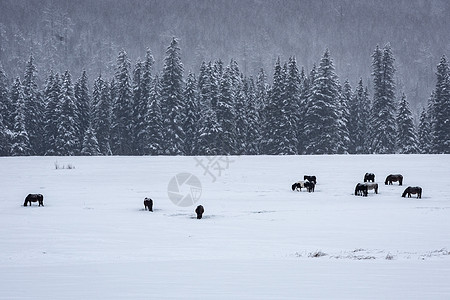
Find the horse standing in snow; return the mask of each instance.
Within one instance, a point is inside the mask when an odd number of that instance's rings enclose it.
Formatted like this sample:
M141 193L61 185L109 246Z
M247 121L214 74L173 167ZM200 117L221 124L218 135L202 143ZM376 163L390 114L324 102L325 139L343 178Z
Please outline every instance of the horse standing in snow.
M199 205L195 210L195 211L197 215L197 219L202 219L202 216L204 212L204 207L201 205Z
M305 182L307 181L299 181L293 184L292 185L292 191L298 190L296 191L301 191L302 188L305 188Z
M24 206L27 206L29 204L31 207L31 203L33 202L37 202L40 204L37 206L44 206L43 201L43 195L41 194L28 194L26 198L25 199Z
M145 198L144 201L144 209L146 210L148 209L150 211L154 211L152 210L153 204L153 200L149 198Z
M392 182L396 182L398 181L400 186L402 185L403 177L402 175L398 174L392 175L394 174L389 174L391 175L388 175L385 181L385 185L392 185Z
M364 182L375 182L375 175L372 173L366 173L364 177Z
M368 188L365 184L361 183L358 183L355 188L355 195L366 196L368 195Z
M313 176L305 175L304 174L304 178L305 182L307 180L314 183L315 184L317 184L316 176L312 175Z
M406 188L402 195L402 197L405 197L407 193L409 199L410 196L411 198L411 194L417 194L417 198L420 199L421 199L422 192L422 188L420 187L414 187L408 186L410 187Z
M376 183L364 183L364 185L367 186L368 191L369 190L374 190L376 195L377 193L378 195L378 184Z

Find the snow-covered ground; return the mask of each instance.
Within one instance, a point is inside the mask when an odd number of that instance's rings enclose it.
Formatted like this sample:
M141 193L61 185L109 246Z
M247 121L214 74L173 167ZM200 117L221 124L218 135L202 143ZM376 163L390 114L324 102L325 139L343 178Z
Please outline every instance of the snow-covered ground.
M367 156L336 155L332 156L256 156L203 158L185 157L42 157L0 158L0 299L298 299L305 298L350 299L450 299L450 155L373 155ZM197 177L201 184L201 196L196 204L188 207L176 206L168 197L169 182L179 173L188 173ZM371 190L368 197L353 196L355 185L362 181L365 172L374 172L380 185L378 196ZM314 193L291 191L291 184L306 175L317 175L318 183ZM24 198L29 193L43 193L45 207L23 207ZM424 189L422 199L400 197L406 186L420 186ZM385 176L400 172L404 177L403 185L384 185ZM200 190L184 185L180 187L180 195L200 196ZM145 196L154 199L154 212L144 211L143 200ZM204 219L196 220L194 210L198 203L205 207Z

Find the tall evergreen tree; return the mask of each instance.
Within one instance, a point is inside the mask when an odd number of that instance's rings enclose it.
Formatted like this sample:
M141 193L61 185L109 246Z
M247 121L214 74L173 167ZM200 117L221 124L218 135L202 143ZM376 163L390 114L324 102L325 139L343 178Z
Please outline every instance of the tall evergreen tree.
M15 80L11 89L11 100L14 106L14 122L12 138L12 143L10 153L14 156L25 156L32 155L32 151L28 133L26 129L25 118L25 111L26 109L22 84L18 76Z
M60 94L61 96L61 85L59 77L57 73L50 72L45 84L44 93L45 111L44 116L45 120L44 129L44 135L45 155L57 155L56 142L58 135L58 124L61 111Z
M86 130L84 139L82 144L81 155L86 156L96 156L101 155L99 145L97 140L96 135L91 123L89 122L88 126Z
M112 109L110 93L110 89L107 82L99 75L97 79L95 80L93 90L93 100L92 123L93 131L96 135L97 140L99 148L101 154L106 155L111 155L112 153L110 142L111 120L111 109Z
M82 74L75 84L74 91L76 110L76 118L77 138L80 144L78 146L81 151L82 145L84 139L86 135L86 131L89 125L89 113L91 109L91 101L89 93L87 72L83 70Z
M117 66L115 76L115 85L111 87L115 97L113 100L111 126L111 146L113 154L118 155L130 155L132 152L132 127L131 123L132 115L132 104L133 98L130 75L130 63L124 50L119 53L117 60Z
M77 122L77 117L76 113L77 109L75 102L74 89L69 71L66 71L62 79L61 92L60 114L58 119L56 144L56 155L66 155L71 156L79 154L80 151L79 146Z
M397 152L404 154L418 153L419 152L416 129L413 122L413 117L408 103L406 99L406 96L403 92L402 97L400 102L397 117Z
M161 105L160 101L161 87L159 77L155 76L152 82L151 86L149 99L148 104L148 113L145 120L146 126L146 132L145 149L144 147L145 154L154 155L161 155L165 154L164 148L163 123L163 119L161 111Z
M167 49L164 64L161 81L161 107L163 119L164 139L165 143L164 145L165 153L171 155L182 155L183 153L184 140L183 123L184 116L183 89L183 66L180 57L178 43L177 39L173 38L171 44Z
M186 84L184 92L184 99L186 107L184 123L185 141L184 153L191 156L197 154L198 147L197 142L199 138L199 131L200 111L198 95L197 90L197 81L193 73L189 73L187 77Z
M349 152L350 140L349 128L348 128L350 116L349 107L353 94L351 87L347 79L344 84L340 93L340 100L338 105L339 125L339 135L340 137L338 147L338 153L343 154Z
M437 77L436 86L434 91L433 112L432 124L433 136L433 153L450 153L450 80L450 70L449 65L445 56L443 56L440 61L437 67Z
M368 140L369 126L370 106L370 102L368 96L367 89L364 88L362 77L359 81L354 94L350 99L349 104L349 117L348 126L350 143L349 146L349 153L354 154L361 154L368 153L369 149Z
M337 75L334 70L334 66L327 48L321 60L311 88L308 109L305 125L305 134L310 138L309 143L306 147L306 152L310 154L330 154L338 152L339 128L339 116L337 111L338 107L339 99Z
M245 103L246 105L245 109L247 117L247 126L246 139L245 143L246 145L246 149L245 154L250 155L256 155L260 153L259 143L260 133L260 124L258 106L256 96L256 89L255 84L252 77L244 79L244 86L243 90L245 99L246 99Z
M132 105L132 118L130 119L133 145L131 154L143 154L143 149L141 141L142 136L142 131L139 131L139 123L143 122L142 120L145 115L145 111L143 112L141 106L146 107L146 101L142 99L142 94L141 90L142 86L142 81L143 63L138 60L135 65L133 70L132 83L133 98ZM143 114L141 118L141 113Z
M371 143L370 151L373 153L387 154L386 153L395 153L396 131L396 124L395 115L396 111L395 96L395 77L394 58L389 44L387 44L382 51L377 47L373 55L373 63L372 63L374 82L374 94L371 121L370 139Z
M232 84L232 75L231 67L227 66L220 81L220 86L219 97L216 106L216 112L217 120L220 126L219 138L218 136L219 150L220 154L229 155L236 153L236 121L234 91Z
M13 124L12 119L12 106L8 89L7 78L4 72L1 63L0 66L0 156L4 156L9 154L10 146L11 129Z
M431 153L432 147L432 142L431 127L430 118L427 112L427 108L423 108L420 117L418 129L418 137L419 149L420 153L424 154Z
M31 145L32 154L36 154L38 155L43 154L44 149L42 145L43 133L43 129L44 125L42 116L44 111L43 102L37 86L37 70L34 61L33 55L31 55L26 65L23 83L23 87L25 106L25 124Z

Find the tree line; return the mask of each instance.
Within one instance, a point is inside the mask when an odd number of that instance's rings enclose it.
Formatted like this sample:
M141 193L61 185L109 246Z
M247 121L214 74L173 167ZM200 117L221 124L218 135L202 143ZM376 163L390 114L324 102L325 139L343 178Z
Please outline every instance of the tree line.
M295 56L283 62L278 58L273 69L273 82L269 84L266 72L262 69L255 78L243 75L234 59L227 66L221 61L202 62L198 76L190 72L185 76L177 39L173 38L167 48L162 71L158 74L153 67L155 63L151 50L147 50L145 59L132 66L124 49L118 54L114 77L110 79L97 75L90 92L86 71L75 81L68 70L62 74L49 71L43 88L37 86L37 71L33 55L29 57L23 77L14 79L11 85L0 64L0 156L45 155L293 155L297 154L450 153L450 75L448 63L444 55L437 67L436 86L416 126L405 94L396 91L394 59L389 43L382 48L377 46L372 55L373 96L369 95L367 85L360 79L353 90L348 80L341 84L335 70L330 52L326 50L321 59L309 72L298 66Z

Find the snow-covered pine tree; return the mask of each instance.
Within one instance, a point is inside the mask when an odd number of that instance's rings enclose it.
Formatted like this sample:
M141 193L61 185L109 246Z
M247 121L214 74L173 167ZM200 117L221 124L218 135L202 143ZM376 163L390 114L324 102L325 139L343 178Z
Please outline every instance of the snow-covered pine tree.
M180 49L178 46L178 40L173 38L170 45L167 49L164 64L161 81L161 109L163 118L164 142L164 146L165 154L172 155L180 155L184 154L183 150L184 143L183 120L184 120L183 85L183 66L180 57Z
M14 82L11 88L11 100L14 106L14 121L11 148L10 152L12 156L25 156L32 155L31 145L26 128L25 119L25 112L26 108L24 99L23 88L18 76L14 81Z
M434 92L432 127L433 133L433 153L450 153L450 69L445 54L441 59L437 67L437 77L436 86Z
M76 113L77 109L75 102L74 89L69 71L65 71L62 80L60 99L60 113L57 126L57 135L55 144L56 146L56 155L65 155L69 156L78 155L80 151L79 147L80 143L78 139L77 117Z
M130 119L132 136L132 141L133 145L131 154L138 154L143 155L142 136L143 132L139 130L139 124L143 123L143 119L145 115L145 111L142 111L142 107L146 107L146 101L142 99L142 94L141 90L142 86L142 80L143 64L139 59L135 65L133 70L132 83L133 98L132 105L132 118Z
M339 142L338 151L339 154L344 154L349 152L350 141L349 132L349 120L350 118L349 105L353 96L352 89L348 80L347 79L341 89L340 96L340 100L338 109L339 119L339 134L340 138Z
M189 156L196 155L198 146L197 143L199 136L200 107L197 90L197 81L193 73L189 72L188 74L184 91L185 113L184 126L183 124L185 135L185 142L184 153Z
M220 154L227 155L231 155L236 153L236 127L235 98L235 89L232 85L232 79L233 75L230 66L227 66L219 83L219 96L215 107L217 119L221 129L219 133L220 135L218 138L219 149L218 150Z
M100 153L103 155L111 155L112 153L110 143L111 117L111 105L110 90L107 82L99 75L97 79L95 80L93 90L93 99L92 122L93 131L96 135L97 140L99 147Z
M89 93L87 72L83 70L81 77L77 79L77 82L75 83L74 92L76 108L77 138L80 144L79 143L79 147L80 151L83 146L82 144L86 135L86 131L89 125L89 115L91 108L91 101Z
M305 154L305 147L307 139L304 133L305 121L305 117L307 114L307 104L310 91L310 82L308 77L306 75L303 67L300 72L299 96L298 115L298 120L296 126L295 125L296 130L297 142L298 140L297 149L297 154Z
M305 133L309 139L309 143L306 147L307 154L330 154L337 153L340 138L339 133L339 116L337 111L339 102L338 81L337 76L334 70L334 66L327 48L320 62L317 72L314 76L314 82L312 83L310 96L308 100L308 107L307 116L305 119Z
M300 114L300 96L301 80L295 57L290 57L287 65L286 66L286 71L284 82L284 92L281 104L281 115L280 140L278 154L298 154L298 139L297 134L299 122L302 117Z
M247 128L246 140L245 142L246 146L245 155L256 155L260 154L259 146L260 138L260 125L259 114L257 106L256 97L256 89L254 81L252 77L244 79L244 85L243 90L245 99L247 119Z
M163 120L161 112L161 108L160 99L161 87L159 77L155 76L151 84L151 88L149 94L148 109L148 113L145 120L146 128L146 134L145 149L144 147L145 154L154 155L164 155L163 136Z
M418 128L418 136L419 152L423 154L431 153L432 138L431 131L431 127L430 118L427 112L427 109L424 107L421 113Z
M121 50L118 56L115 77L115 84L111 86L113 92L115 97L112 100L111 137L110 142L113 155L130 155L132 152L132 129L131 125L133 93L132 92L130 74L130 63L127 54L124 50Z
M148 144L147 129L148 112L149 106L150 92L152 88L152 68L154 63L154 59L150 49L147 49L145 61L143 62L141 72L139 88L139 92L140 96L136 98L136 92L135 95L134 105L135 115L134 121L135 127L134 131L136 135L135 146L137 153L141 155L146 154L147 142ZM135 86L133 91L136 91L136 86ZM138 76L136 73L134 77ZM136 80L134 80L136 84Z
M413 117L404 93L402 93L402 97L400 102L396 121L397 123L397 152L403 154L410 154L419 152L416 129L413 122Z
M273 84L269 92L268 101L264 111L265 121L263 131L262 152L266 154L273 155L281 154L279 151L279 146L281 143L281 127L282 113L281 108L282 98L284 94L284 81L280 59L278 56L274 69Z
M61 113L61 102L60 104L61 85L58 73L55 74L51 71L46 81L44 92L45 111L44 116L45 121L44 128L44 138L43 142L45 147L45 155L57 155L56 141L58 134L58 125L59 117Z
M395 152L396 132L396 122L395 117L396 111L395 88L395 77L394 58L391 50L391 46L387 44L382 51L377 46L372 56L373 60L372 64L374 81L374 95L370 121L371 128L370 133L370 152L384 154Z
M235 144L235 154L240 155L246 154L247 144L247 138L249 123L247 107L247 100L245 90L245 82L244 78L240 78L240 80L236 82L237 86L235 86L234 96L235 114L235 119L234 121L236 129Z
M43 101L37 86L37 70L34 61L33 55L30 55L29 59L26 65L24 77L22 84L23 84L23 89L25 105L25 124L30 141L32 154L42 155L44 150L42 141L43 137L43 129L44 125L42 116L44 111Z
M361 77L356 88L354 94L350 99L349 104L349 119L348 126L350 143L349 146L349 153L354 154L359 154L368 153L368 137L369 129L368 125L370 113L370 104L367 92L363 84L362 78Z
M10 146L11 129L13 124L12 119L12 105L10 99L6 74L4 73L2 65L0 63L0 156L4 156L9 155L11 144Z
M93 128L91 122L89 122L88 126L85 132L85 136L82 144L83 146L81 150L81 155L86 156L96 156L101 155L100 149L99 146L94 129Z
M268 100L268 94L269 86L267 82L267 76L262 68L261 68L257 76L255 91L255 107L257 111L258 117L258 126L259 136L257 137L258 147L258 154L264 154L263 143L263 138L264 125L266 121L266 117L265 113Z

